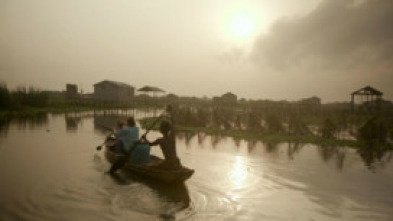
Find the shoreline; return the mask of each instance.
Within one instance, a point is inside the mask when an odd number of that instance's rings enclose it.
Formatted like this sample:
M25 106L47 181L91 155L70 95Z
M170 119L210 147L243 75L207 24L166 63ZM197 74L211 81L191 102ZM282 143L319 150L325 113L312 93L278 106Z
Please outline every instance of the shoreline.
M325 138L314 134L306 135L294 135L282 133L278 134L271 134L253 130L223 129L215 127L197 127L182 125L177 125L176 129L180 132L200 133L204 133L208 135L224 136L252 141L273 142L281 143L283 142L308 144L307 143L323 146L342 146L354 148L363 148L372 146L372 148L387 150L393 150L393 143L381 144L374 145L365 143L357 140L330 138ZM24 107L14 110L0 110L0 121L6 121L14 117L32 117L36 115L52 113L63 113L78 112L100 110L108 110L108 108L86 106L82 107L74 106L68 106L66 107L42 107L38 108L28 107ZM155 119L155 117L149 117L138 120L142 128L147 128ZM138 109L153 108L148 105L138 105L134 107L126 107L110 108L113 109L130 109L134 108ZM158 124L152 129L157 130L158 128Z
M105 110L120 109L118 110L127 109L145 109L154 108L154 107L147 105L137 105L133 107L113 107L109 108L109 107L86 106L76 106L54 107L24 107L16 109L0 110L0 119L2 119L14 117L19 117L32 116L40 114L55 113L60 113L79 112L88 111L101 110Z
M290 143L294 143L313 144L323 146L331 146L335 147L340 146L354 148L358 149L368 147L366 143L356 140L325 138L315 135L308 135L300 136L302 135L279 134L270 134L257 131L242 130L230 129L230 130L211 127L193 127L181 125L177 125L176 128L178 132L204 133L208 135L225 136L238 139L242 139L250 141L274 142L281 143L287 142ZM144 118L139 121L142 128L147 128L155 118ZM372 147L371 149L375 148L385 150L393 150L393 144L381 144ZM158 130L158 124L152 129L154 130Z

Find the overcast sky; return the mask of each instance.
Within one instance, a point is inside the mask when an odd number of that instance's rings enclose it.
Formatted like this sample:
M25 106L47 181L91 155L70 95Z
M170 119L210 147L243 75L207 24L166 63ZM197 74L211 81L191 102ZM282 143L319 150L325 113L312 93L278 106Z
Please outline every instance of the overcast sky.
M85 92L93 92L93 84L106 79L127 83L137 88L147 85L157 86L171 93L189 96L217 96L229 91L248 99L296 100L317 95L324 102L349 101L351 92L368 85L382 91L385 99L393 100L393 1L389 0L228 0L168 0L164 1L150 0L139 1L129 0L0 0L0 82L5 82L11 90L19 85L34 86L41 89L64 90L66 82L76 84Z

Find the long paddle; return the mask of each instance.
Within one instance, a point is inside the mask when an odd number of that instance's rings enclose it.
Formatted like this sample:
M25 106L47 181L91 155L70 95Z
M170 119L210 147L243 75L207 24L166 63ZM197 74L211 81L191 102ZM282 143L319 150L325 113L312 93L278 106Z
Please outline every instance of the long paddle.
M96 147L97 152L98 150L99 152L106 143L106 140L101 144ZM107 135L107 137L108 137L114 133L109 133L111 134Z
M117 161L113 163L109 171L110 174L112 174L117 170L124 166L125 162L126 163L137 144L141 142L143 137L145 137L154 127L164 115L165 114L161 114L146 131L141 137L138 141L134 142L129 152L124 157L120 157Z
M107 130L111 131L111 133L106 136L108 137L114 133L114 129L111 128L104 125L98 124L99 126ZM106 141L106 139L103 143L96 147L96 150L99 151L102 149L103 145L105 145Z

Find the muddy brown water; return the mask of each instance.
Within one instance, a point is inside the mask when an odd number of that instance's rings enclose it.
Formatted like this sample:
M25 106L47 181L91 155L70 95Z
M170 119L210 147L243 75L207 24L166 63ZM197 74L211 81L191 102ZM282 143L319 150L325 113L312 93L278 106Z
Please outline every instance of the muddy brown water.
M0 220L182 220L377 220L393 220L393 166L390 160L392 156L391 151L377 156L364 156L354 149L343 147L320 147L308 144L300 145L284 143L276 144L238 140L227 137L209 136L202 134L179 134L177 138L178 152L183 164L195 170L195 174L183 185L165 185L156 181L150 181L121 171L115 178L104 173L111 166L106 160L102 151L95 150L108 133L96 124L114 124L117 119L126 117L112 114L87 112L76 114L45 115L33 118L13 119L1 125L0 140ZM140 118L154 114L153 112L134 111L135 117ZM160 135L153 131L147 137L152 140ZM158 148L153 148L152 153L162 156Z

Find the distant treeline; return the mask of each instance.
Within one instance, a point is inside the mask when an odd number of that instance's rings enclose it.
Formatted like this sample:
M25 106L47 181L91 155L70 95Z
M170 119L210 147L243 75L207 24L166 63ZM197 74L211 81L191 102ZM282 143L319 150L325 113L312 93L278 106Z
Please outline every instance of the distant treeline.
M2 109L15 110L26 107L44 107L48 106L48 95L40 90L36 88L32 87L27 88L25 87L19 87L15 90L11 91L4 85L0 85L0 108Z

